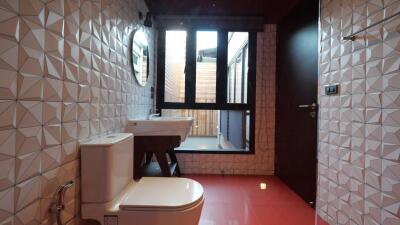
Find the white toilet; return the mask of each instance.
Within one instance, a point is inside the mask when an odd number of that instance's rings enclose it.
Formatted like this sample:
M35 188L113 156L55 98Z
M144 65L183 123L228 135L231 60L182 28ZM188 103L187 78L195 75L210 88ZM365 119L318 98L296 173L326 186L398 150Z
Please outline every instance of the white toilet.
M197 225L199 221L204 200L203 193L203 188L200 183L190 179L182 178L145 177L138 181L133 181L133 135L129 133L119 133L96 139L85 143L81 143L81 155L82 191L81 213L83 219L95 219L103 225Z

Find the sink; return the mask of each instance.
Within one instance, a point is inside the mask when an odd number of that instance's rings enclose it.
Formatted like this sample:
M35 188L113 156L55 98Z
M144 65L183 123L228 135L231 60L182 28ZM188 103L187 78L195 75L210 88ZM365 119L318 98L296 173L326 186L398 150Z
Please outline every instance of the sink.
M189 133L193 123L193 117L153 117L150 119L136 119L128 120L126 131L134 134L134 136L181 136L181 142L185 141L185 140Z

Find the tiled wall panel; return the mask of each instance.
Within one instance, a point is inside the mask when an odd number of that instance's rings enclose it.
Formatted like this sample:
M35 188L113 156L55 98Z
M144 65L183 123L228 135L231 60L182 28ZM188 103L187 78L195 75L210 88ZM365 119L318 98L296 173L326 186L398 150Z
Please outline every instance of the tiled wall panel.
M0 0L0 224L12 225L37 224L55 224L54 218L49 213L48 209L58 186L70 180L75 182L73 188L67 192L66 208L62 216L64 223L74 224L79 222L78 215L80 207L79 155L78 142L99 135L122 130L128 117L144 117L152 107L150 88L153 82L154 67L150 67L150 77L146 87L139 87L130 70L128 53L129 35L138 22L138 11L147 12L144 1L124 0ZM153 56L151 64L154 65ZM149 52L154 56L154 51Z
M332 225L342 225L346 224L359 225L389 225L400 224L400 79L400 17L398 16L375 26L359 34L355 41L343 41L342 37L357 31L392 15L400 11L400 0L322 0L320 21L321 25L320 36L320 99L318 177L317 212L325 220ZM339 95L325 96L323 90L323 86L330 83L337 83L341 85Z
M178 154L178 159L183 173L196 174L247 174L270 175L274 174L274 159L275 147L274 143L275 133L275 93L276 47L276 25L265 25L264 32L258 34L257 39L257 53L256 96L256 116L255 155L199 154L188 154L186 153Z

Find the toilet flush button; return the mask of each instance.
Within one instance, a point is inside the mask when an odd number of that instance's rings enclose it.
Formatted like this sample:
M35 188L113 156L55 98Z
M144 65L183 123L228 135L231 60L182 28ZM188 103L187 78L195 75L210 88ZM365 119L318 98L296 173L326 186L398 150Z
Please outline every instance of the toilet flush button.
M105 215L104 218L104 224L107 225L118 225L118 217L114 215Z

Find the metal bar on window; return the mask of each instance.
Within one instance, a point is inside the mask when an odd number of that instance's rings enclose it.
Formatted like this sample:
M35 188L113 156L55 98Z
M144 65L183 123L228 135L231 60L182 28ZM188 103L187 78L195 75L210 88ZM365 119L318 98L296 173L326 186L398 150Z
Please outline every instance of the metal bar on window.
M219 31L218 34L217 56L217 73L216 94L216 103L218 104L222 104L227 102L227 87L228 87L227 83L228 79L227 68L227 56L228 36L228 32L224 31Z

